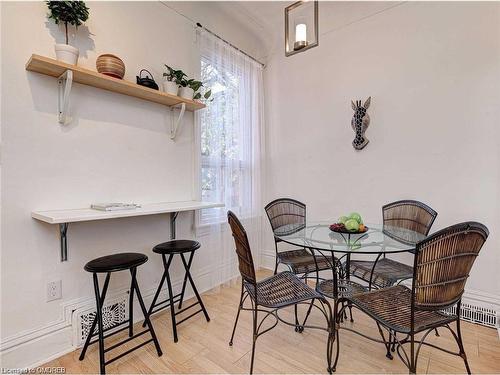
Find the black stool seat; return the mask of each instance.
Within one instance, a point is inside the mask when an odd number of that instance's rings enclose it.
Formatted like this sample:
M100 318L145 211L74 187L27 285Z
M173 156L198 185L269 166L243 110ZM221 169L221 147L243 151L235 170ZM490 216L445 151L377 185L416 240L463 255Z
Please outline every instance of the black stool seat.
M166 242L157 245L153 248L153 252L160 254L179 254L194 251L201 247L200 243L196 241L192 240L174 240Z
M85 270L89 272L112 272L124 270L139 266L145 263L149 259L145 254L137 253L121 253L100 257L92 260L87 263L84 267Z

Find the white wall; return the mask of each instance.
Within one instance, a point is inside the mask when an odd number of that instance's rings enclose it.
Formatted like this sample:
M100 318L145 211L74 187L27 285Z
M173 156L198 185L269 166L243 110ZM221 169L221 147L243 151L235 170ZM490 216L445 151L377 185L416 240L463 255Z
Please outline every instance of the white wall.
M364 20L336 28L334 24L322 25L322 30L335 30L321 37L319 47L286 59L281 49L271 52L266 70L267 174L267 201L280 196L293 196L307 203L309 219L334 219L345 211L359 210L367 221L379 221L381 204L401 198L415 198L428 203L440 213L434 229L471 218L489 225L492 234L476 264L468 288L495 302L500 293L498 276L500 240L496 230L500 223L499 103L500 20L498 3L407 3ZM90 276L81 269L87 260L116 251L141 251L153 256L139 272L139 282L145 294L151 293L160 276L161 267L151 253L151 246L170 237L167 215L69 225L69 262L60 263L57 227L40 223L30 218L31 210L85 206L92 202L114 200L145 202L190 199L193 195L193 117L189 114L176 142L171 142L167 134L170 118L166 109L162 106L80 85L73 88L71 108L75 123L63 128L56 121L57 98L56 79L25 71L24 65L32 53L53 56L54 35L62 36L51 23L46 24L44 3L1 3L2 153L1 355L3 367L27 366L72 349L71 308L93 302ZM87 28L81 28L75 43L83 51L79 65L93 69L95 59L100 53L113 52L124 59L127 68L126 79L132 80L140 68L149 68L159 81L163 62L178 66L194 75L199 69L192 24L160 3L90 2L91 16L87 24L91 40L86 37ZM180 3L169 4L217 32L251 54L262 57L261 42L214 3ZM228 270L220 270L218 241L200 239L204 244L195 261L194 270L202 290L217 284ZM367 133L370 143L362 152L353 151L350 100L372 96L372 123ZM45 303L46 283L56 279L63 280L63 300ZM193 237L191 214L181 214L178 220L178 237ZM127 277L117 275L111 286L115 292L128 285ZM274 255L270 233L266 233L268 262Z
M321 30L335 30L320 36L320 46L304 53L286 58L281 48L272 52L266 71L266 114L268 162L267 167L267 201L282 196L294 197L306 203L310 220L334 220L341 215L355 210L363 214L366 222L379 222L383 203L406 198L417 199L427 203L439 212L434 230L462 221L477 220L490 227L491 235L476 263L467 288L500 303L500 237L498 230L500 223L500 133L498 125L500 114L500 3L457 3L409 2L363 20L340 27L335 24L321 24ZM366 134L370 142L364 150L356 152L351 145L354 135L350 125L352 114L350 99L365 99L372 95L370 110L371 124ZM271 241L266 246L267 263L275 256ZM333 12L336 4L328 4L328 9Z
M52 356L72 348L70 318L63 313L70 306L94 302L90 275L83 271L83 265L92 258L115 252L138 251L150 255L150 261L138 270L139 284L150 293L159 280L162 268L157 256L151 254L151 247L170 238L168 215L69 224L69 262L60 263L58 227L32 220L30 211L64 208L87 207L91 202L112 201L154 202L189 200L194 196L193 114L188 113L177 139L172 143L168 134L171 118L167 107L81 85L75 83L71 96L72 125L60 126L57 121L57 84L54 78L26 71L25 64L32 53L53 57L54 36L61 42L63 34L46 18L47 8L43 2L3 2L1 6L2 124L2 178L1 331L3 367L19 367L41 362ZM160 82L163 63L183 68L190 76L199 73L199 58L192 24L159 2L88 2L91 17L72 42L82 51L78 65L95 70L95 58L102 53L113 53L122 58L126 66L125 79L133 81L140 68L148 68ZM194 274L199 276L199 289L207 289L220 281L220 243L202 247L194 261ZM237 39L242 48L252 51L259 44L229 19L219 19L219 28ZM59 278L63 282L63 300L46 303L46 283ZM178 215L177 238L192 238L192 213ZM117 275L111 282L111 290L125 289L129 282L127 274ZM196 17L209 17L217 10L208 4L196 3L197 10L206 9ZM174 279L180 278L180 267L175 267Z

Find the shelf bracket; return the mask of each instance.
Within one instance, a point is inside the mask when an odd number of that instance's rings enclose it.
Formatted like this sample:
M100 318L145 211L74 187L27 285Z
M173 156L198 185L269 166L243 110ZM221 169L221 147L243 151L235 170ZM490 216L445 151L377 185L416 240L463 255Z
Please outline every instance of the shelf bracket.
M73 79L73 71L67 69L58 79L58 119L59 123L64 125L68 123L71 119L68 115L69 109L69 102Z
M171 236L171 240L174 240L176 237L176 220L179 213L180 212L172 212L170 215L170 222Z
M172 119L170 137L174 141L180 124L183 118L185 111L186 107L186 103L181 103L171 107L172 115L173 115L174 108L180 105L180 110L179 114L176 119Z
M59 223L60 237L60 254L61 262L67 261L68 259L67 239L67 235L68 223L61 223L60 225Z

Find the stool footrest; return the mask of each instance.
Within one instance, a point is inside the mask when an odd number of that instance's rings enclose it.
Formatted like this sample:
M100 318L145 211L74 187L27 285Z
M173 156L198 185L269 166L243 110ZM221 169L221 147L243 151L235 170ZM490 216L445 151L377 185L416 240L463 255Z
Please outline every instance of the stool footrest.
M106 339L112 336L125 330L129 328L130 327L126 326L118 330L107 335L103 336L103 339ZM100 339L95 339L97 340L91 341L90 340L89 345L91 345L98 342L99 340ZM98 333L97 333L92 336L94 336L98 335Z
M103 330L103 333L107 332L121 326L121 325L128 324L130 321L130 319L128 319L111 327L109 327ZM116 331L110 333L106 335L104 335L104 339L123 331L124 330L130 328L127 326L125 327L123 327ZM98 336L98 331L97 331L90 336L92 337ZM95 342L97 342L95 341L93 342L91 342L91 344Z
M122 353L111 359L105 362L105 365L108 365L113 362L132 352L141 347L150 343L154 341L152 337L151 339L139 344L123 353Z
M151 315L162 310L167 308L171 306L170 304L170 300L169 298L165 300L160 302L154 303L156 304L152 307L153 309L150 314ZM181 293L179 293L173 297L173 301L174 303L178 303L180 301ZM157 307L164 304L167 304L164 306L162 306L158 308ZM155 311L154 308L157 308Z
M203 311L203 309L200 309L186 317L177 322L177 326L178 325L192 317L197 314Z
M192 304L176 312L175 311L175 315L176 315L180 314L197 305L199 305L199 302L196 302Z
M134 335L111 346L105 349L104 352L107 352L112 350L144 334L150 331L147 328L146 330L139 332L141 333L134 334Z

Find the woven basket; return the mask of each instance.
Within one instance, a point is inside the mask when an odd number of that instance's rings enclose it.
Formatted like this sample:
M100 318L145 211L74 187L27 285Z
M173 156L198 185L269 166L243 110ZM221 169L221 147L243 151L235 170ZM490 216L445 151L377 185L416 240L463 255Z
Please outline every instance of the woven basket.
M96 61L96 67L98 72L106 75L121 79L124 77L125 71L125 66L122 60L116 56L111 54L103 54L98 57Z

